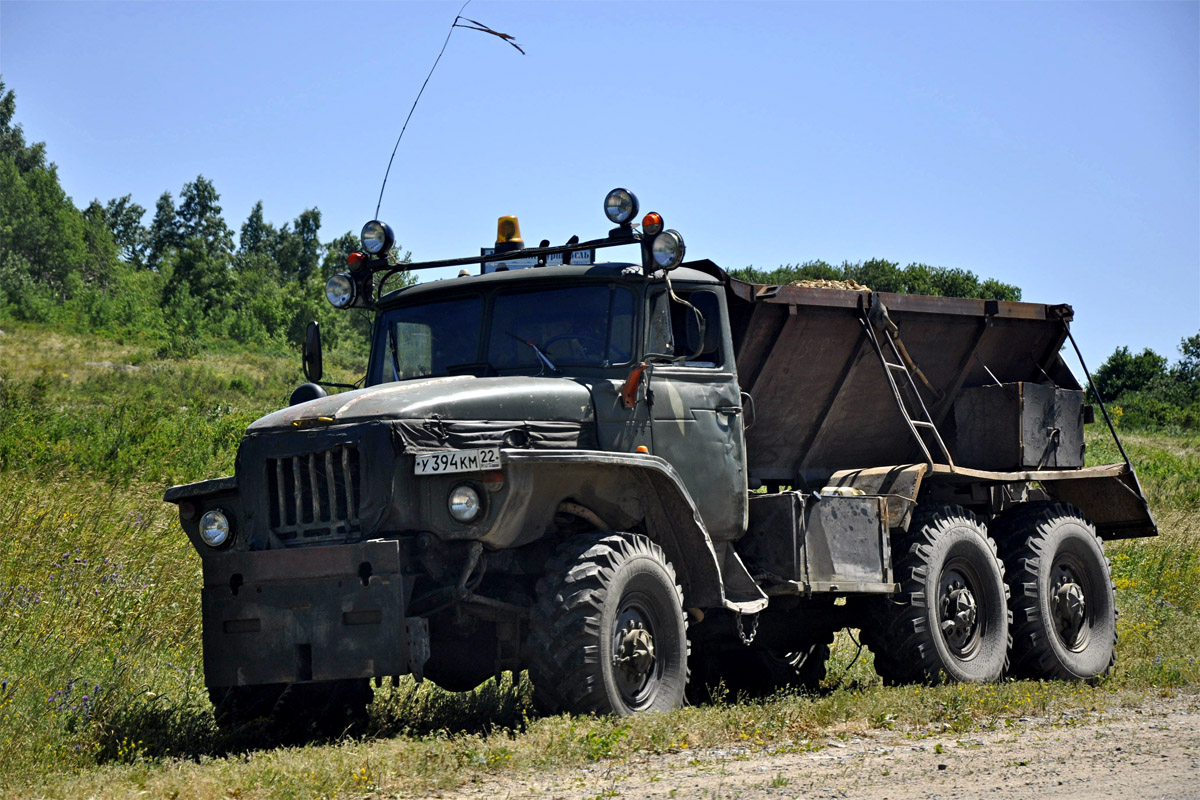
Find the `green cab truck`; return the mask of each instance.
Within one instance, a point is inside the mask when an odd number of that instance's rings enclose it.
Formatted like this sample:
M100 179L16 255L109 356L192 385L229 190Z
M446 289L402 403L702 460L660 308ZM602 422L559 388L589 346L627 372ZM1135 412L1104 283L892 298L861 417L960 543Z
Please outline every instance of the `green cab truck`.
M1103 539L1156 535L1155 524L1129 462L1085 467L1083 430L1092 410L1059 352L1070 338L1071 307L745 283L708 260L685 261L684 239L652 211L642 219L633 193L618 188L604 200L612 231L593 241L524 247L515 218L501 218L498 246L480 255L421 264L389 264L392 229L374 220L363 229L363 247L325 289L333 305L372 310L370 357L362 387L330 395L323 390L319 331L311 325L303 362L311 382L298 388L291 405L251 424L240 446L234 475L172 488L165 493L201 559L204 673L220 722L229 725L288 712L339 725L361 716L372 695L370 680L409 674L459 692L507 671L529 670L538 704L548 712L623 714L675 708L717 683L752 694L820 682L834 631L857 628L887 682L992 681L1006 675L1089 680L1113 664L1117 611ZM474 274L387 290L387 280L401 270L470 266ZM619 244L641 256L608 264L596 255Z

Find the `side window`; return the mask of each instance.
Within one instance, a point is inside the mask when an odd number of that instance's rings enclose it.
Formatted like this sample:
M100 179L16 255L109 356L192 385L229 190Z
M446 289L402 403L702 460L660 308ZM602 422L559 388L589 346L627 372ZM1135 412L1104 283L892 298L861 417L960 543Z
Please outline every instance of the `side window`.
M685 292L677 289L676 294L695 308L672 301L665 291L651 297L650 352L676 356L687 356L686 365L702 367L718 367L722 365L720 307L717 295L714 291L704 289Z
M666 291L659 291L652 294L649 299L649 328L647 350L648 354L664 355L671 356L675 355L675 350L670 317L670 308L671 302Z
M396 323L392 331L391 344L394 350L394 364L397 378L402 380L431 374L433 362L432 332L429 325L419 322L401 322Z

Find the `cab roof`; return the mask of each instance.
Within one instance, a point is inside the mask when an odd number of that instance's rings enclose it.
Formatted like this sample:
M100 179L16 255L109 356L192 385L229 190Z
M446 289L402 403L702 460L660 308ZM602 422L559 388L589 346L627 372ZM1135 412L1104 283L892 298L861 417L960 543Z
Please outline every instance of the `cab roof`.
M526 268L436 280L399 288L388 293L377 302L377 308L387 308L427 294L437 294L469 288L486 288L509 282L568 282L581 279L602 280L620 279L650 283L663 281L661 274L648 278L644 276L640 265L627 262L610 262L591 265L569 265ZM670 272L671 281L716 284L724 283L724 273L712 261L687 262Z

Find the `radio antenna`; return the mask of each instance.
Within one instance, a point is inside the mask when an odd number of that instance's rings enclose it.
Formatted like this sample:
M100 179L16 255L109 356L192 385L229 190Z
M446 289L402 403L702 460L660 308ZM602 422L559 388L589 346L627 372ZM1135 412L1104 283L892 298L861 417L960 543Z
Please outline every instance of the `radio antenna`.
M513 36L494 30L479 22L462 16L462 13L472 0L466 0L456 16L447 34L440 51L424 81L408 113L394 147L384 176L374 218L378 219L384 192L392 164L400 142L416 107L431 77L447 47L451 36L455 28L460 27L490 34L498 37L512 46L524 55L524 51L515 41Z

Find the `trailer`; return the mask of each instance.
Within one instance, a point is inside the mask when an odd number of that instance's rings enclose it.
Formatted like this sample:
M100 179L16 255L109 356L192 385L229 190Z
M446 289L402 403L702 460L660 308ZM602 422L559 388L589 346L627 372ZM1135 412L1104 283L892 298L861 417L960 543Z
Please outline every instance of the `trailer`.
M497 246L475 256L401 266L385 258L395 238L383 222L369 222L347 272L330 277L325 293L334 306L368 308L375 316L369 361L361 386L329 396L323 388L319 328L311 325L303 362L310 382L297 389L292 404L251 424L240 447L235 474L166 491L203 563L204 675L221 724L237 725L262 716L282 726L299 719L340 728L363 716L372 680L408 674L462 691L502 672L528 669L543 711L630 714L702 701L714 685L749 694L819 686L835 631L857 629L887 682L992 681L1006 676L1091 680L1113 664L1116 608L1103 540L1156 534L1155 524L1130 462L1086 466L1083 432L1093 413L1060 353L1070 337L1071 307L745 283L706 260L685 262L684 239L651 211L636 228L637 200L616 189L604 201L613 230L598 240L525 248L515 218L501 218ZM402 270L478 266L478 274L387 290L388 279ZM640 247L639 261L604 263L596 253L614 245Z

